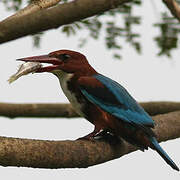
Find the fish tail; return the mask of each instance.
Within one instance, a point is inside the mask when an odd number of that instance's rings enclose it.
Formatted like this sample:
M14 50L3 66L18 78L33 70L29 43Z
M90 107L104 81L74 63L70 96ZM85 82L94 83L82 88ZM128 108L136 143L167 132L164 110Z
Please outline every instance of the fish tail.
M12 75L8 80L9 84L10 84L16 80L18 78L14 75Z

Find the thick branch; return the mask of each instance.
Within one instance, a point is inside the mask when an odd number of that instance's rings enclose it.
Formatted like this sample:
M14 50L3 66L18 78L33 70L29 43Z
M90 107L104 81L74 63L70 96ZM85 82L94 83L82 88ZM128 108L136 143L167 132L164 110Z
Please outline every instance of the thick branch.
M118 158L133 151L137 150L134 146L130 145L124 141L115 145L109 144L108 142L97 140L92 142L84 140L68 141L51 141L33 140L12 138L0 137L0 164L3 166L21 166L25 167L48 168L65 168L86 167L102 163L108 161L112 159ZM180 137L180 111L167 114L155 116L153 118L157 124L155 129L155 133L157 134L159 142Z
M16 17L24 16L28 14L31 14L42 9L48 8L54 6L60 2L60 0L32 0L29 5L22 9L18 11L18 12L11 16L7 18L6 20L7 22L7 19L9 20L13 18L18 18Z
M0 116L9 117L9 118L26 117L50 117L52 118L63 117L70 118L77 117L79 116L75 113L70 104L57 104L59 103L53 104L34 104L20 104L4 103L0 103ZM140 103L147 112L151 115L163 114L166 113L175 111L180 110L180 103L176 102L148 102L144 103Z
M113 8L117 7L117 6L129 1L131 0L79 0L75 0L75 1L58 5L55 7L48 9L42 10L38 12L32 14L11 19L2 21L0 24L0 43L2 43L22 37L28 35L33 34L50 29L57 28L63 25L67 24L86 18L93 16L106 11Z
M163 1L166 5L169 10L171 11L172 15L178 19L180 22L180 5L175 1L177 0L163 0Z

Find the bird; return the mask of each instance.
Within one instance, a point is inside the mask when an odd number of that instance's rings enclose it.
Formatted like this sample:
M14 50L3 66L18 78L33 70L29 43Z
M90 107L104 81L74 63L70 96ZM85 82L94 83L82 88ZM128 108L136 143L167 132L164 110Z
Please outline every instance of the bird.
M62 50L57 50L45 55L35 56L17 59L17 60L28 62L36 62L49 64L47 66L43 66L36 70L36 73L49 72L54 74L59 80L62 90L76 112L94 125L94 131L83 137L83 139L94 140L99 136L103 134L110 133L117 137L120 137L129 143L136 146L143 151L149 147L154 150L175 170L179 171L179 168L162 148L156 139L156 136L152 129L155 127L155 123L148 114L129 93L124 87L117 82L97 72L89 63L85 55L79 52L64 49Z

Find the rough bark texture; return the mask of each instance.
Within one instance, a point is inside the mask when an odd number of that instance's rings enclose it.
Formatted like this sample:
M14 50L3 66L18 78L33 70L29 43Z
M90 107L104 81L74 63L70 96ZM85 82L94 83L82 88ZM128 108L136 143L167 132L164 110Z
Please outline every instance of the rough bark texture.
M32 0L30 4L24 8L18 11L18 12L11 16L7 18L6 17L6 21L11 19L13 18L17 18L21 16L21 17L27 15L27 14L31 14L38 11L42 9L48 8L54 6L60 2L60 0Z
M47 9L42 10L22 17L22 16L16 18L4 20L5 21L0 22L0 44L5 42L19 38L28 35L33 34L50 29L57 28L63 25L67 24L86 18L93 16L106 11L113 8L117 7L117 6L122 4L123 3L131 1L129 0L76 0L75 1L58 5L55 7Z
M135 147L123 141L121 143L111 144L106 141L101 140L91 141L82 140L70 141L51 141L37 140L23 139L0 137L0 165L5 166L18 166L40 168L74 168L78 167L82 168L105 162L113 159L118 158L133 151L137 150ZM169 113L167 114L154 116L153 118L157 124L155 130L159 142L180 137L180 111Z
M61 117L70 118L79 117L73 110L71 105L69 104L57 104L59 103L50 104L46 103L40 104L35 103L31 104L20 104L4 103L0 103L0 116L8 117L9 118L28 117L45 117L45 118L49 117L53 118ZM147 102L145 103L140 103L142 106L151 116L154 115L167 113L180 110L180 103L178 102Z
M180 22L180 5L175 1L177 0L162 0L166 5L169 10L171 11L172 15L178 19Z

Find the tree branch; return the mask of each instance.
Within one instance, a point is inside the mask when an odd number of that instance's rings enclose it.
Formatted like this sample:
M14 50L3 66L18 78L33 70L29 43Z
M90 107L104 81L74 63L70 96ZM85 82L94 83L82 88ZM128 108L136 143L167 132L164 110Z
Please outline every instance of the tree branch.
M162 0L170 11L171 11L172 15L178 19L180 22L180 5L174 0Z
M31 14L38 11L42 9L48 8L54 6L60 2L60 0L34 0L30 1L30 4L24 8L18 11L18 12L11 16L5 19L4 21L7 20L5 21L12 19L12 18L16 18L22 16L24 16L28 14Z
M63 117L70 118L77 117L79 116L75 113L70 104L49 104L45 103L41 104L42 103L36 104L22 104L4 103L0 103L0 116L8 117L8 118L27 117L42 117L46 118L51 117L57 118L55 117Z
M24 139L12 138L0 137L0 165L5 166L18 166L40 168L74 168L78 167L82 168L98 164L117 158L134 151L137 150L135 147L123 141L121 143L111 144L106 141L101 140L91 141L82 140L70 141L52 141L36 140ZM180 111L172 112L167 114L154 116L153 118L157 124L155 130L159 142L180 137Z
M122 4L133 0L79 0L75 0L75 1L58 5L55 7L47 9L42 10L22 17L22 16L11 19L3 20L5 21L0 22L0 44L12 40L28 35L51 29L60 27L61 26L67 24L86 18L93 16L111 9L116 7Z
M180 102L175 102L161 101L163 102L159 101L161 102L150 102L140 103L140 104L145 110L146 111L152 116L160 114L163 114L175 111L179 111L180 109Z
M41 104L36 103L32 104L22 104L4 103L0 103L0 116L11 118L28 117L45 118L49 117L53 118L61 118L59 117L71 118L78 117L78 116L74 111L71 105L69 104L61 104L57 103L51 104L45 103ZM145 103L140 103L142 106L151 116L154 115L167 113L180 110L180 103L178 102L147 102Z

